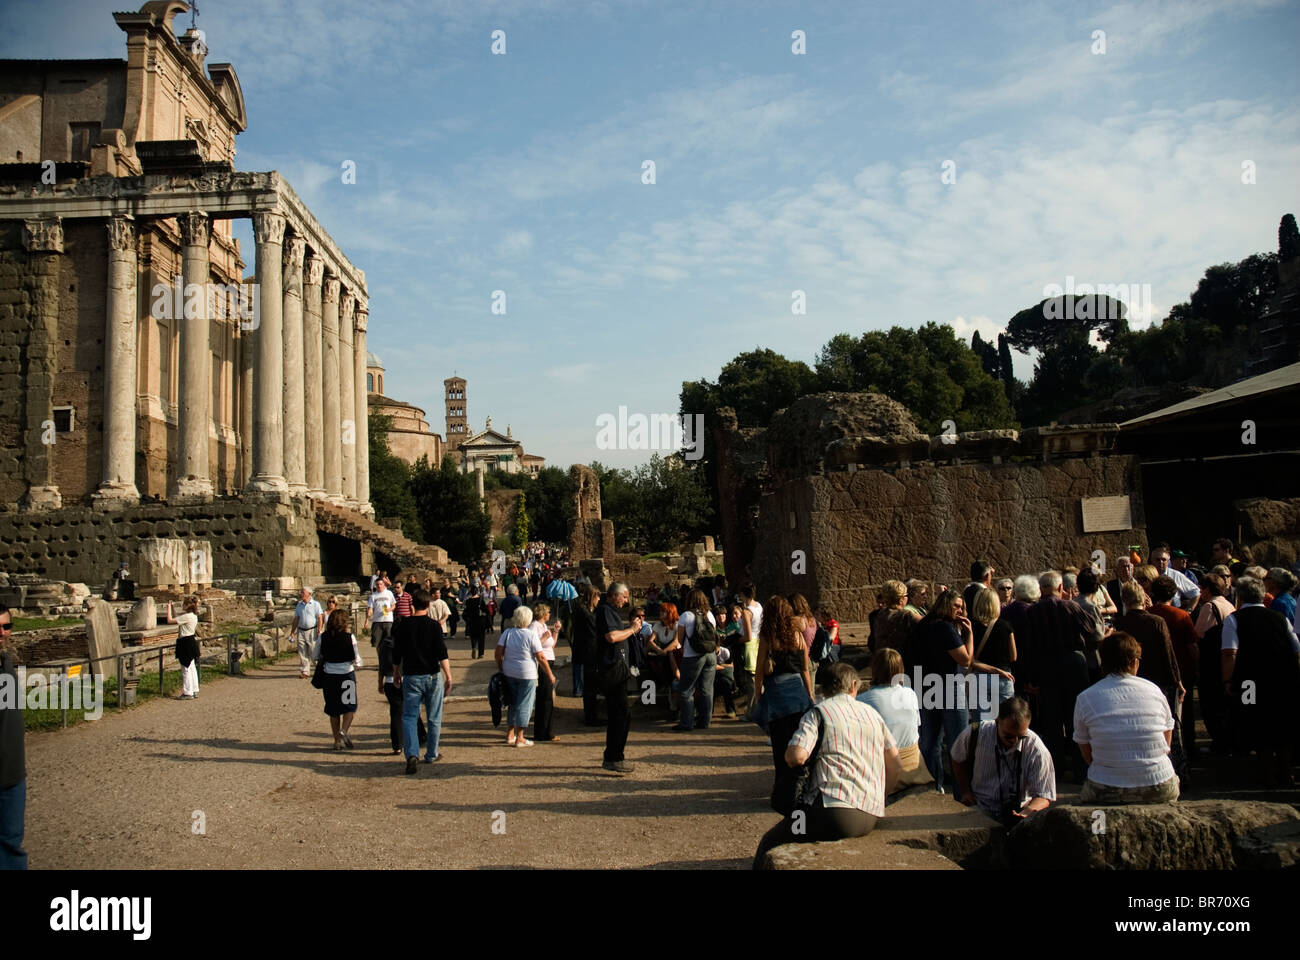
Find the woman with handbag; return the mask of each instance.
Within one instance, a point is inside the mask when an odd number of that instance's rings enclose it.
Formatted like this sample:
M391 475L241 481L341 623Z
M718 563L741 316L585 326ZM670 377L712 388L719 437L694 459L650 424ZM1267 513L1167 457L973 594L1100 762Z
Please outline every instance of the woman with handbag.
M790 808L781 821L764 835L755 854L754 869L761 869L767 851L784 843L828 841L867 835L884 814L885 797L890 793L903 768L896 743L884 721L874 709L856 699L860 684L856 670L848 663L838 662L828 666L823 701L803 714L781 759L790 773L781 779L788 794L781 805Z
M522 604L512 614L512 626L502 632L496 648L496 659L498 667L506 676L511 696L507 720L508 726L506 746L528 747L534 744L525 736L535 699L539 673L545 673L552 688L556 679L544 655L542 642L534 631L530 629L533 618L532 609Z
M350 631L347 611L336 609L328 619L325 632L316 639L311 656L317 663L312 683L324 691L324 711L330 718L335 750L352 749L354 745L348 734L357 709L358 693L355 670L363 665L358 650L355 636Z
M785 759L787 747L805 712L813 703L813 687L808 647L804 642L801 625L796 625L791 605L778 595L771 597L763 610L756 663L755 696L757 711L751 709L751 718L769 732L775 770L779 776L787 765Z

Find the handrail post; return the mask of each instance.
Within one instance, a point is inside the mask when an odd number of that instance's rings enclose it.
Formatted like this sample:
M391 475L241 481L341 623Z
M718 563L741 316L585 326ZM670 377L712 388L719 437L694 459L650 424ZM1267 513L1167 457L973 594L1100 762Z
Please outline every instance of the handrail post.
M165 648L161 646L159 648L159 696L165 696L164 679L164 658Z
M61 726L66 729L67 725L67 664L60 666L60 694L61 716Z
M120 652L116 657L117 693L117 706L119 710L124 709L123 698L124 679L123 662L123 656Z

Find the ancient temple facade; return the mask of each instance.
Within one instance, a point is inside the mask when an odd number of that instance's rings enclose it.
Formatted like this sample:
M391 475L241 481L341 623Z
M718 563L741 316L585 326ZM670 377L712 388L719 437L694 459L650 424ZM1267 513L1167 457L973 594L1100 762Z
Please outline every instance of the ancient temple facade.
M126 39L126 59L0 61L0 372L0 512L16 515L81 509L99 515L155 504L186 509L224 500L276 505L310 515L314 501L370 516L365 369L369 295L364 272L351 262L280 173L235 171L235 137L247 127L243 93L232 65L208 62L205 38L194 29L177 38L172 25L184 2L149 2L136 13L113 14ZM235 219L251 220L255 238L251 269L230 227ZM75 575L76 563L45 554L52 574ZM260 575L278 572L272 561L261 565ZM299 544L310 555L310 536Z

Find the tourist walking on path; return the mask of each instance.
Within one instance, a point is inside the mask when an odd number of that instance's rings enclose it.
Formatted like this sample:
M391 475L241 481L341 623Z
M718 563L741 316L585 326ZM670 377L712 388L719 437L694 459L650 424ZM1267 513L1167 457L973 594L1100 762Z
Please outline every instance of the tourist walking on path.
M396 600L386 579L381 575L376 582L375 588L368 599L367 607L370 626L370 644L376 646L386 638L391 638Z
M848 663L837 662L829 666L823 691L827 698L803 715L781 758L789 769L804 765L820 742L804 800L810 805L785 818L763 836L755 855L754 869L760 868L766 851L784 843L826 841L867 835L885 813L885 798L893 789L902 767L894 738L877 711L856 699L860 683L856 670Z
M431 599L425 590L417 588L412 598L413 615L396 623L394 630L394 683L403 689L403 745L405 753L407 774L417 773L419 755L418 722L420 707L424 706L427 719L427 737L424 763L431 763L442 758L439 748L443 703L453 686L448 653L439 624L429 616Z
M478 587L472 587L465 605L464 614L467 636L469 640L472 659L480 659L484 656L485 635L492 618L486 603L482 598Z
M324 611L318 602L314 600L312 588L304 586L300 592L300 598L295 608L293 624L294 637L300 659L300 670L302 679L309 677L311 668L311 652L325 627Z
M324 632L318 636L311 654L311 660L323 661L323 677L324 711L330 718L335 750L352 749L353 743L348 734L358 706L358 691L355 670L363 665L358 650L355 636L350 632L347 612L340 609L331 614Z
M619 610L629 601L629 591L625 583L615 582L610 585L604 600L595 610L598 651L596 657L597 685L606 698L607 718L606 744L602 764L603 769L622 774L631 773L634 767L625 761L625 748L630 726L630 713L627 700L627 680L631 676L627 640L640 633L644 623L640 617L634 617L630 625L625 627Z
M508 708L506 746L529 747L534 743L526 738L526 730L535 701L539 672L547 675L553 688L554 676L549 662L545 659L541 640L530 627L533 619L532 610L520 604L515 610L509 628L503 630L498 640L495 655L497 666L505 675L511 692L511 701Z
M379 692L384 695L389 705L390 717L390 744L394 755L402 752L403 734L403 702L402 689L397 683L394 666L395 658L395 645L391 634L386 634L377 644ZM419 746L426 743L426 728L417 711L417 733Z
M695 728L706 729L710 726L714 703L714 686L717 670L717 623L709 607L708 597L700 590L692 590L686 601L687 608L677 620L675 635L665 652L681 651L682 658L677 686L680 703L679 722L671 729L687 733Z
M178 625L178 637L176 643L175 656L181 666L182 692L179 699L189 700L196 699L198 692L198 663L200 652L197 635L198 619L198 596L189 596L183 602L184 612L178 617L173 617L173 606L170 601L167 606L167 623ZM310 646L307 651L310 655Z
M13 707L0 707L0 870L26 870L29 858L22 846L24 837L26 792L24 698L20 695ZM8 607L0 603L0 676L4 676L11 689L21 690L10 646L12 617Z
M769 733L775 770L779 776L786 766L786 751L803 715L813 703L813 687L808 650L800 630L796 628L791 607L783 597L773 595L764 608L761 623L755 682L755 708L751 708L751 718L758 711L756 719Z
M541 644L543 657L550 669L539 671L536 696L533 739L538 742L549 742L560 740L551 732L554 712L554 676L555 647L557 640L556 624L547 624L551 611L547 603L537 603L532 608L532 619L531 628Z

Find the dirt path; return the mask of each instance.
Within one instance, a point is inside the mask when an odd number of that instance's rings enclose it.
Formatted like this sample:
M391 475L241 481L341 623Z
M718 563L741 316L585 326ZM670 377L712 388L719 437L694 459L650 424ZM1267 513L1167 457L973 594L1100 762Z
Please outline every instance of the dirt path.
M446 759L405 777L401 758L390 756L387 703L377 692L374 651L363 644L360 707L352 731L357 750L335 754L320 693L298 677L296 660L206 685L197 701L157 700L73 729L28 735L27 845L32 868L185 867L230 868L469 867L748 867L759 838L777 817L766 808L771 781L771 755L757 726L718 718L708 732L672 733L666 708L635 705L627 757L638 769L625 779L600 770L604 730L581 726L581 702L565 695L557 701L556 729L562 741L520 750L503 746L504 729L493 729L486 700L455 700L445 707L442 746ZM459 694L483 687L494 669L490 634L487 659L471 663L463 636L452 643L452 658ZM203 811L206 834L194 833L195 811ZM570 672L560 671L560 692L571 692Z

